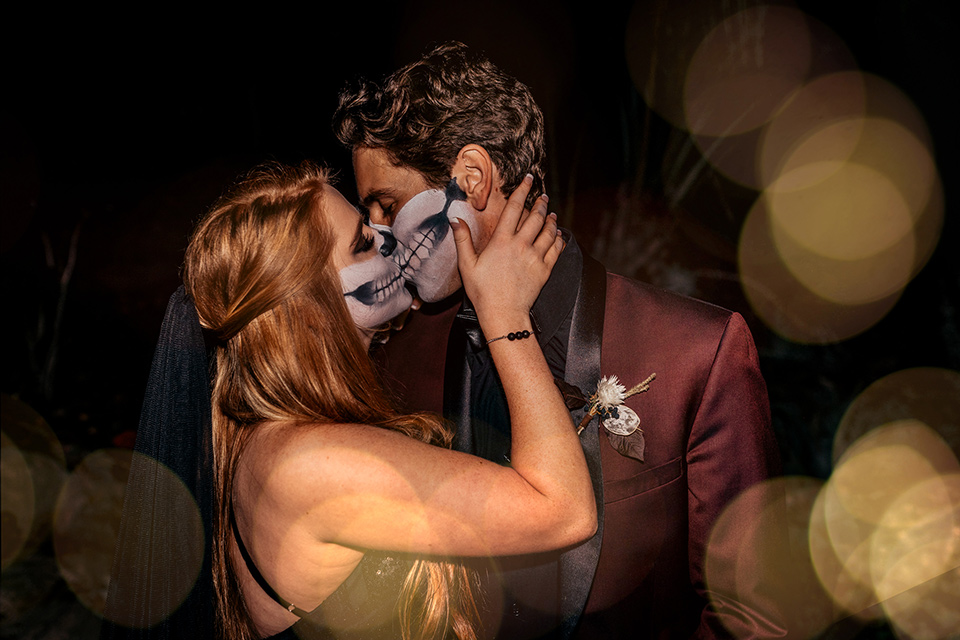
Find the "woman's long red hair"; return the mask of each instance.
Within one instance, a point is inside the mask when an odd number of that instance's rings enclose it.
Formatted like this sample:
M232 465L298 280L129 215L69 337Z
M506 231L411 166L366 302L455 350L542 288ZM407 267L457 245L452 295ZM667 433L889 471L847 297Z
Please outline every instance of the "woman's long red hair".
M213 386L214 465L216 478L213 559L219 637L229 640L256 638L258 633L246 608L235 568L230 560L232 490L238 461L253 430L262 422L367 424L398 431L419 440L449 448L452 435L439 418L430 414L398 415L389 403L344 302L339 276L330 259L334 240L323 215L324 193L329 184L327 171L307 163L297 168L275 165L254 170L212 208L200 222L186 251L184 280L204 326L216 340L216 370ZM464 640L476 637L477 614L470 571L456 563L420 560L412 567L400 598L403 638L432 639L453 636Z

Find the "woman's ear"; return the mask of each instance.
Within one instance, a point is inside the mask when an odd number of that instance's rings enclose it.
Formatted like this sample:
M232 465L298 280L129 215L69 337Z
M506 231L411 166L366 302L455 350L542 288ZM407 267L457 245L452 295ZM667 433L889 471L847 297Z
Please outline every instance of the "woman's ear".
M481 146L476 144L467 144L458 153L456 162L451 172L451 177L456 178L459 186L466 193L468 202L474 209L481 211L485 209L494 186L495 176L494 166L487 151Z

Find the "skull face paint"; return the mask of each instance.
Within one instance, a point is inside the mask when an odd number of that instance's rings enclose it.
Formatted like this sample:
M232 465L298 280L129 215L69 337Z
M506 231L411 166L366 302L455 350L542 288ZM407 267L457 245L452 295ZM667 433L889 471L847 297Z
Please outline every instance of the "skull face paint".
M409 200L397 214L391 229L397 245L391 256L405 279L416 286L419 297L428 303L444 299L459 289L461 285L457 264L456 245L449 224L450 218L457 217L466 223L475 237L478 230L476 212L466 201L466 196L453 178L444 190L434 189L421 192Z
M384 242L383 234L376 232L375 239L377 249L368 260L352 264L340 270L339 274L347 306L357 326L375 330L408 309L412 302L412 297L405 287L398 265L390 259L383 256L380 250Z

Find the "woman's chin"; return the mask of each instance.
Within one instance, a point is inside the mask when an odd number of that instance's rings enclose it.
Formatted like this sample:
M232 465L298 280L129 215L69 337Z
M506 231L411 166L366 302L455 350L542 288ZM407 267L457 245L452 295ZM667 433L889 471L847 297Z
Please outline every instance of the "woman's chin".
M369 351L372 342L386 342L385 337L394 326L402 326L402 320L398 325L395 321L399 318L405 317L412 307L414 300L412 296L408 291L404 290L404 295L397 296L386 305L377 308L377 312L357 321L357 327L361 340Z

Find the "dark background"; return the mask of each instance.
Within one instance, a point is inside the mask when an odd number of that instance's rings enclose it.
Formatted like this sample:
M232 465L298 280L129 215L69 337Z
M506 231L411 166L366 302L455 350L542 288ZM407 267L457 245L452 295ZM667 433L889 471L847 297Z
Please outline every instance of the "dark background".
M667 229L677 212L665 205L660 159L676 131L647 110L629 77L624 52L625 27L634 2L607 3L491 2L481 6L436 2L317 5L308 10L182 11L164 7L135 16L97 9L73 10L6 25L4 98L0 116L3 299L2 391L28 403L50 423L67 451L68 467L92 449L130 443L165 302L177 284L183 253L192 225L232 178L261 161L316 159L340 170L340 188L353 199L350 159L330 135L330 119L339 88L360 75L376 79L419 55L429 43L456 38L485 51L494 62L529 85L547 117L550 203L589 251L616 208L632 207L640 224ZM910 96L927 120L947 200L943 235L936 252L890 314L862 335L830 346L802 346L777 338L754 316L737 285L734 246L740 217L719 232L731 245L720 251L707 250L693 237L676 232L640 266L604 255L611 270L672 287L742 312L755 332L787 473L825 478L830 473L832 436L845 407L870 383L897 370L921 365L960 369L958 223L952 213L956 111L951 95L956 85L956 22L947 15L947 2L881 0L872 2L802 2L797 6L830 26L849 47L861 70L885 77ZM727 206L744 214L756 194L716 178L707 186L724 195ZM702 195L682 204L686 216L711 218L713 201ZM690 21L707 19L692 11Z

